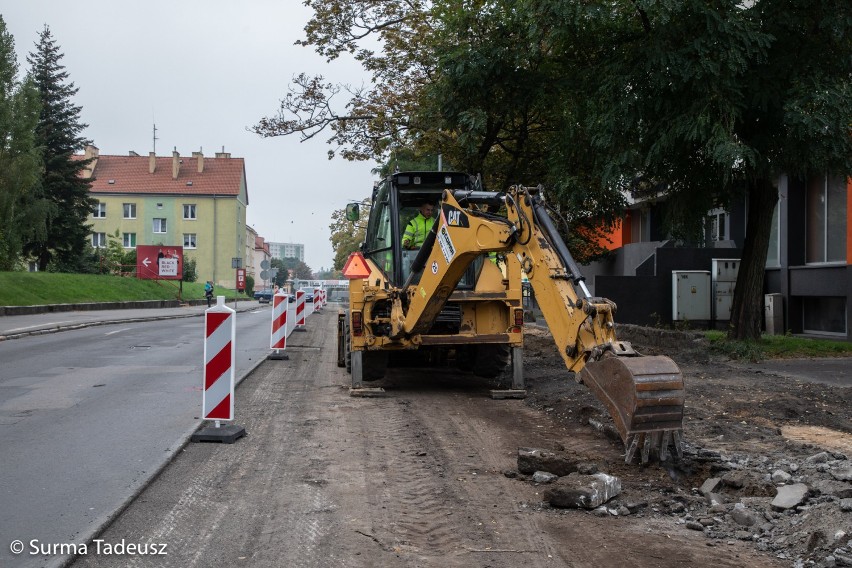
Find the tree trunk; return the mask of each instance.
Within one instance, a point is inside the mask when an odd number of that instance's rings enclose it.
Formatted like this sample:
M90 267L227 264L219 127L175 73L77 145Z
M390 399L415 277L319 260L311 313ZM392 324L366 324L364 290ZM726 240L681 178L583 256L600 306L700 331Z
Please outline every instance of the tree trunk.
M733 299L728 339L755 340L760 338L763 318L763 291L766 261L771 230L771 224L775 206L778 200L778 192L770 179L759 179L754 181L749 189L748 200L748 214L745 240Z

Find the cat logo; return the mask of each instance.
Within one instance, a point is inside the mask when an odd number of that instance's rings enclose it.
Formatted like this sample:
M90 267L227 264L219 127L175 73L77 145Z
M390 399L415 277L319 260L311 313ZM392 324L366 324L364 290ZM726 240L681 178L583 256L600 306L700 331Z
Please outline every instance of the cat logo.
M445 204L443 207L442 214L446 220L448 226L469 228L470 227L468 218L466 214L460 210Z

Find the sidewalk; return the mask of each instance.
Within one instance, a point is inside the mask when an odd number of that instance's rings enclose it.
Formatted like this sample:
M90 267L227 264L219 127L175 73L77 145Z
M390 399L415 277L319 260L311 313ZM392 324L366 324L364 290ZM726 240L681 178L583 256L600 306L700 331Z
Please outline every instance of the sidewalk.
M116 309L116 303L77 305L83 309L65 311L65 306L35 306L27 307L27 314L0 316L0 341L99 325L104 325L121 322L137 322L202 316L207 308L206 301L196 305L177 305L170 307L162 307L163 302L133 302L122 305L122 309ZM241 300L236 303L237 311L242 312L256 309L262 305L255 300ZM225 305L233 309L235 304L232 300ZM141 307L147 305L151 307Z

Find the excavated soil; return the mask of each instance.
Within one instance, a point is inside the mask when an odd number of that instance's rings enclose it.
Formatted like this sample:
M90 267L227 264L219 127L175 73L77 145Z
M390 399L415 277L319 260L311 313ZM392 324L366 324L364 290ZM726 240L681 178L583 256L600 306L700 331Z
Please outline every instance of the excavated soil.
M612 512L628 501L648 504L639 512L649 519L687 525L698 530L700 523L708 545L722 546L734 540L748 543L757 550L796 566L852 565L852 471L852 388L799 380L760 369L760 365L744 365L713 355L700 336L624 326L618 334L644 354L666 354L675 360L683 372L686 392L683 458L660 465L626 465L615 460L598 461L601 469L622 479L623 494L605 506ZM527 403L570 428L599 421L614 439L603 406L581 385L554 380L564 369L547 330L531 328L526 338L525 365L529 394ZM801 505L781 511L769 506L781 486L804 482L809 494ZM714 505L698 490L707 479L721 479L716 492L723 502ZM852 385L852 365L849 365L846 384ZM622 450L620 441L612 440L612 449ZM735 521L735 516L746 522L753 519L751 526ZM748 512L744 515L731 515L736 510ZM563 445L571 451L570 440Z

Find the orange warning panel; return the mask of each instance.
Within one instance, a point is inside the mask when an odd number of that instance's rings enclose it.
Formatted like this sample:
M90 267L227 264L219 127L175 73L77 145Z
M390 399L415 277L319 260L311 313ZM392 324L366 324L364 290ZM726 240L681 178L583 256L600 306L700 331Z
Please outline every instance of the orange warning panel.
M344 277L348 279L352 279L367 278L371 272L363 255L359 252L353 252L349 257L342 271Z

